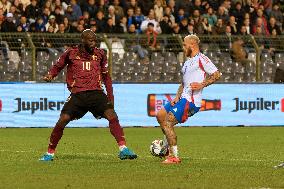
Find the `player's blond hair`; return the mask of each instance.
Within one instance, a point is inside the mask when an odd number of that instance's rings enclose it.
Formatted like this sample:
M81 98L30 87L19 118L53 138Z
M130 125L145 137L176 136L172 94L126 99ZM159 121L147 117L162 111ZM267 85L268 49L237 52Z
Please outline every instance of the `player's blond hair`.
M184 40L187 39L191 39L195 41L196 41L197 44L201 43L200 42L200 40L198 36L194 34L189 34L191 35L187 35L184 39Z

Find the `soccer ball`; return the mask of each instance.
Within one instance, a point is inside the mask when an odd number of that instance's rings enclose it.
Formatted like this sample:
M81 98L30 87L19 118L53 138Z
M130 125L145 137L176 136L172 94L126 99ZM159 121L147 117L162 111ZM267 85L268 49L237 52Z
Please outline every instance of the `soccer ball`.
M150 146L150 151L153 156L158 157L163 157L167 155L168 151L168 147L165 143L164 145L164 141L162 140L157 139L153 141Z

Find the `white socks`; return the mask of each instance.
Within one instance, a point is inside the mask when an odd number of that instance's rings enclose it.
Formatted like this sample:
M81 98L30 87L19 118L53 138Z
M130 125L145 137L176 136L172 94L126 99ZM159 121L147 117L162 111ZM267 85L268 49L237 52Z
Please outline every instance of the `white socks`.
M168 145L167 139L165 134L164 137L163 142L165 146L169 146Z
M176 144L175 146L171 146L171 150L173 154L171 155L175 155L173 156L178 157L178 149Z
M119 145L119 150L121 151L125 148L127 147L125 145L121 145L120 147Z

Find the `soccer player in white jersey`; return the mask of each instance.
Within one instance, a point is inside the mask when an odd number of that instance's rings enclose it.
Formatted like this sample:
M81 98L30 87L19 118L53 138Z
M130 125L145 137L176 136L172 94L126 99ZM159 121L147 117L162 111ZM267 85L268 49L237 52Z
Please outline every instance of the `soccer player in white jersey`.
M221 74L216 67L211 61L210 59L200 52L199 45L200 41L197 35L189 35L184 38L183 46L185 54L188 58L185 62L182 69L183 78L181 83L178 89L176 96L172 101L167 104L158 112L156 117L165 136L164 140L169 147L169 154L166 158L162 163L170 164L174 164L182 162L178 156L177 141L177 137L173 127L178 123L184 123L188 118L198 112L201 106L202 96L202 92L203 88L208 86L213 83L220 78Z

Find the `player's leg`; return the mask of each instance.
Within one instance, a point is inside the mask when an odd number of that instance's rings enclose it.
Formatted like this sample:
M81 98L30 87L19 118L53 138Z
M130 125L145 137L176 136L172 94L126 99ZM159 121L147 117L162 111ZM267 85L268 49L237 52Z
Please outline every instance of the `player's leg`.
M120 152L119 154L119 158L122 159L133 159L137 158L137 155L130 150L130 149L126 147L126 141L124 135L123 129L120 124L119 121L118 117L115 111L112 103L108 101L106 94L101 91L94 91L88 99L88 103L90 104L89 110L94 116L95 117L103 117L109 121L109 126L111 134L114 136L119 147Z
M167 138L164 130L162 125L165 125L166 123L167 110L164 108L163 108L157 112L156 118L164 135L164 137L163 141L166 146L168 145Z
M59 141L61 138L63 134L63 131L65 127L71 120L70 115L62 113L53 130L50 136L50 141L48 146L48 150L46 154L44 154L42 158L39 159L42 161L52 161L54 157L55 150Z
M175 132L174 127L178 122L175 116L172 112L169 112L166 117L166 119L165 124L162 124L163 129L165 133L168 142L169 148L169 154L166 159L166 160L161 163L171 164L180 163L181 161L178 156L177 141L177 136Z
M109 126L111 134L115 137L113 138L115 138L120 150L119 155L118 155L120 159L134 159L138 156L127 147L126 146L126 142L123 129L120 124L118 118L118 117L114 109L106 109L103 116L109 121Z
M76 95L70 95L66 101L61 112L60 117L55 126L50 136L50 140L47 153L39 160L44 161L52 161L54 156L55 151L58 144L63 135L63 131L65 127L70 121L74 119L78 119L84 116L86 112L86 110L82 109L80 105L83 103L80 99L80 95L78 94L74 94Z

